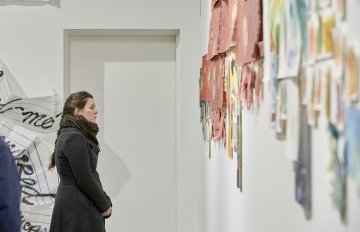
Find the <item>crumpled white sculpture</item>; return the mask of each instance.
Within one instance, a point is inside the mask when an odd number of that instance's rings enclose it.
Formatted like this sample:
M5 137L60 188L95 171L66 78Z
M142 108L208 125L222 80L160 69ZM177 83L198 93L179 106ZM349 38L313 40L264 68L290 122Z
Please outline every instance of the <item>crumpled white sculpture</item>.
M62 102L57 95L31 98L26 97L20 86L13 77L4 64L0 60L0 136L6 141L16 160L16 164L20 174L22 191L21 200L22 224L22 231L49 231L49 227L58 183L58 176L55 170L50 172L48 169L49 158L54 148L54 142L62 112L61 108Z

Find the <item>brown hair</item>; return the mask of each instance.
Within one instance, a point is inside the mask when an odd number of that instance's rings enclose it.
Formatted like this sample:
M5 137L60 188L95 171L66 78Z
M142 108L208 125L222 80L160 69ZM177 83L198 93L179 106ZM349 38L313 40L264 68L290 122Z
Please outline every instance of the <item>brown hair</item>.
M89 98L93 98L93 96L89 93L85 91L80 91L78 92L72 93L66 100L64 104L62 115L62 117L67 114L72 115L74 115L75 108L83 109L85 106ZM55 166L55 149L51 156L49 167L48 165L49 170L52 170ZM57 133L57 137L58 137L62 128L60 125ZM56 146L57 139L56 137L55 146Z

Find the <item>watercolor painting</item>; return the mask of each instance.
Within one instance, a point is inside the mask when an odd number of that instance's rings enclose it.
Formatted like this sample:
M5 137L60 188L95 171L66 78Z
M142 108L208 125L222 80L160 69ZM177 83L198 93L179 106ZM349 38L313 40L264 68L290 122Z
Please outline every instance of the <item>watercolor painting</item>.
M320 26L319 17L316 15L312 15L308 20L308 34L307 32L308 37L307 44L308 44L307 57L307 62L308 64L312 64L315 63L318 53L319 48L318 47L318 38L320 34Z
M335 4L334 8L336 11L337 18L342 21L345 20L346 14L346 0L335 0L334 4Z
M302 41L301 32L299 13L298 7L297 0L290 0L285 2L285 7L284 5L285 13L285 30L284 34L285 38L282 40L280 40L279 49L279 69L278 78L294 77L298 76L300 67L302 46L301 41Z
M319 43L320 49L320 54L318 54L318 58L320 59L324 59L331 58L333 53L333 47L332 32L335 25L335 18L334 14L332 10L325 10L327 11L323 11L320 17L321 26L320 24L321 32L321 38L318 40L320 44Z
M337 127L333 124L329 122L330 139L329 143L330 153L330 159L329 170L332 175L331 184L332 189L331 193L331 197L334 205L340 214L341 220L345 224L347 220L347 177L346 164L344 156L344 147L341 147L344 139Z
M353 102L358 100L358 96L359 88L358 86L359 70L358 56L356 53L355 48L349 47L347 50L346 54L345 77L345 94L347 101Z
M339 131L343 131L344 127L345 113L345 104L343 100L344 85L342 79L340 79L332 77L330 87L331 85L330 102L330 121L336 126Z
M345 154L348 161L348 172L349 176L353 179L357 188L358 193L360 196L360 142L359 144L360 138L360 109L350 108L346 112L346 128L345 133L346 139Z
M295 197L297 202L303 207L306 219L310 219L312 216L312 177L311 179L312 171L311 164L312 154L312 131L310 126L308 125L307 112L306 106L301 106L299 112L300 123L299 144L301 144L298 151L297 162L295 162Z
M334 28L332 31L333 52L333 57L334 63L333 74L338 78L343 78L344 71L345 55L345 36L341 29L339 28Z

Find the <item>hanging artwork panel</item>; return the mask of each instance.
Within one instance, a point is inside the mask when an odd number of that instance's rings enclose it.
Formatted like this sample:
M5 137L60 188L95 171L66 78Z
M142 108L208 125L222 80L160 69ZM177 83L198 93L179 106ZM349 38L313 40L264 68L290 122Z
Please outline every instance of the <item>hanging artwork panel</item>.
M236 35L236 44L235 48L236 52L236 59L237 65L242 65L250 62L255 60L260 57L259 52L260 48L262 39L262 0L255 0L249 1L243 0L239 0L236 25L235 27Z

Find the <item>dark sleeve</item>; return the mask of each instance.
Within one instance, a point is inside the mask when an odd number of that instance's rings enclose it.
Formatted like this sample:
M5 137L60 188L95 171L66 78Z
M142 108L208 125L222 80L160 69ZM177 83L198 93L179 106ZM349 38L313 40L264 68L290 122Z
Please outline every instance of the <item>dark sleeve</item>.
M103 186L102 186L99 175L97 172L92 173L94 174L95 178L98 182L101 188L103 189ZM110 204L111 208L113 206L112 203L111 199L104 190L103 191L104 195Z
M79 187L94 203L100 212L104 212L110 208L110 204L106 198L101 187L98 183L93 176L91 172L90 160L87 145L87 139L79 132L74 132L76 133L71 133L65 141L63 150L66 157L67 157L75 179Z
M107 195L105 191L104 190L104 194L109 203L110 203L111 207L113 206L112 203L111 198Z
M7 146L1 138L0 140L0 231L4 231L19 232L21 224L20 211L20 197L21 191L19 174L15 165L15 162L11 152Z

